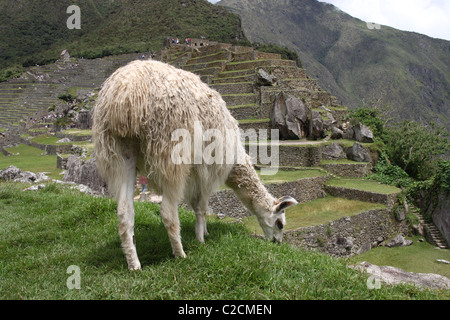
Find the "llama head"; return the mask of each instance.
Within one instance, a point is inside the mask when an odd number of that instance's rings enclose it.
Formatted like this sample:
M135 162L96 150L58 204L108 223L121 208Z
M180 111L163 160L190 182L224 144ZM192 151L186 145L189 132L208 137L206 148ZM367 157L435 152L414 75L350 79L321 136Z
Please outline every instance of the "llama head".
M273 204L269 208L269 210L265 209L263 214L258 215L258 220L260 225L264 232L266 239L274 241L279 243L282 241L283 233L283 229L286 223L285 210L289 207L297 204L298 203L294 198L287 196L278 199L273 201Z

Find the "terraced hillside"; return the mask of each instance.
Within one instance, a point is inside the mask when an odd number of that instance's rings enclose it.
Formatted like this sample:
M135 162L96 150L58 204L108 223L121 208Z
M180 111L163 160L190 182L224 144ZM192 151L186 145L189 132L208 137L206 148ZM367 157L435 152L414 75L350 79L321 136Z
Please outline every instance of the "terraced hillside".
M174 46L161 52L161 60L197 74L207 83L221 94L233 115L239 120L259 119L263 122L268 119L272 103L275 95L283 91L303 100L310 109L317 108L322 105L339 109L346 109L337 104L337 99L319 87L317 80L308 77L305 70L298 67L295 61L282 59L279 54L259 52L250 47L245 47L219 43L208 47L193 49L183 46ZM273 84L260 83L258 73L262 69L276 79Z
M295 208L289 213L290 225L288 235L292 243L320 249L339 256L360 253L382 235L385 240L401 231L402 224L395 221L391 211L400 190L362 179L376 160L377 149L372 143L358 143L374 158L355 161L349 155L357 143L351 139L332 140L329 135L325 138L313 141L307 139L278 141L280 170L274 175L260 175L267 187L275 196L292 195L303 205L318 209L312 223L309 215L317 209L306 210ZM294 61L281 59L279 54L257 52L252 48L219 43L204 47L174 46L157 53L155 58L200 75L204 81L221 93L230 111L239 122L242 129L270 129L269 113L277 94L286 92L302 100L310 111L316 110L324 120L331 116L339 123L347 109L339 105L333 96L320 88L316 80L309 78L305 70L298 67ZM20 78L1 84L2 106L6 112L2 112L1 126L7 126L24 118L45 113L48 107L58 102L58 95L69 92L76 92L80 89L95 90L116 69L143 54L130 54L93 60L71 59L47 66L33 67ZM210 204L213 212L246 220L248 214L229 190L221 190L212 197ZM24 143L46 150L54 150L58 155L59 166L64 167L62 158L67 157L70 151L58 152L58 138L51 136L42 128L42 135L35 136L40 129L36 129L23 139ZM246 146L251 149L254 144L258 148L271 141L261 142L249 141ZM92 148L91 143L74 143L77 148ZM75 137L71 137L71 130L66 130L64 137L76 142ZM6 164L16 156L10 156L0 160ZM64 150L72 150L70 142L64 144ZM344 226L347 242L341 243ZM372 223L379 223L385 227L379 230ZM359 235L362 227L366 231L364 237ZM15 154L15 149L8 149L10 153ZM268 169L260 164L259 169ZM313 232L315 237L307 239ZM371 229L378 230L374 235ZM299 242L300 237L307 240Z
M47 109L53 106L59 102L58 96L72 91L76 93L77 89L87 89L92 90L99 87L108 76L119 67L131 61L139 58L141 54L125 54L123 55L113 56L100 59L62 59L53 64L41 66L35 66L30 68L18 78L0 83L0 128L6 128L12 126L17 126L20 120L32 118L37 118L47 113Z

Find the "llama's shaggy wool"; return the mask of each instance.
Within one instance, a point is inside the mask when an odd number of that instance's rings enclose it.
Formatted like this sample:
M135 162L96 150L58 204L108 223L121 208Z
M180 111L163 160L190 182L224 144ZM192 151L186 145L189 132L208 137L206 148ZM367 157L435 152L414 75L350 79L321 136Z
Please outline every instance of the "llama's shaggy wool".
M164 196L160 207L161 217L170 239L173 254L178 257L186 257L182 246L177 206L183 198L194 209L196 216L195 230L197 239L202 242L207 234L206 215L209 195L225 182L233 189L248 209L256 215L267 238L282 241L282 228L285 223L283 208L297 202L288 198L285 203L278 203L268 192L259 179L241 142L237 120L232 117L219 93L209 87L193 74L156 61L134 61L116 71L106 80L100 93L93 114L93 137L95 156L100 173L108 185L108 190L118 199L117 212L119 220L119 234L130 271L141 268L136 250L134 232L134 213L133 196L137 169L148 178L149 185ZM204 152L212 145L210 159L214 158L213 162L206 161ZM210 137L203 135L208 131L214 133ZM173 156L181 151L183 157ZM200 160L196 157L200 151ZM182 130L182 135L175 136Z
M189 176L210 180L207 184L208 190L223 182L232 166L226 165L196 166L196 172L190 172L192 168L189 164L174 164L171 155L175 146L181 142L172 140L171 133L178 129L186 129L194 137L194 121L200 122L203 130L212 129L220 130L225 138L227 131L238 135L238 123L231 115L220 95L201 81L198 76L157 61L134 61L116 71L106 80L100 93L93 115L93 138L97 161L101 175L107 178L114 174L116 166L121 165L122 145L135 145L140 154L140 171L150 177L149 182L157 191L161 191L163 185L167 183L184 184ZM193 140L187 150L194 151ZM115 190L113 185L110 189L114 194ZM223 178L218 180L218 176Z

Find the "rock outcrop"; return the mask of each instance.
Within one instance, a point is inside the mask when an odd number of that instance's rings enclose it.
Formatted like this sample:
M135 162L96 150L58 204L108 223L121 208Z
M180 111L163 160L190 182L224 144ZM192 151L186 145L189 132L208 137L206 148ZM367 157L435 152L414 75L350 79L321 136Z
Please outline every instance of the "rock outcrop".
M300 139L306 137L308 134L308 128L309 124L308 117L308 109L302 101L292 96L280 92L277 96L273 105L271 115L271 121L272 129L280 129L280 139Z
M50 180L48 176L43 173L35 173L28 171L23 171L16 167L12 165L7 168L3 170L0 170L0 179L7 181L11 181L25 183L38 183Z
M408 272L401 269L389 266L377 266L363 261L361 264L355 266L351 266L351 268L362 271L364 271L371 275L368 281L374 280L375 287L371 288L375 290L377 281L380 285L383 283L389 285L395 285L405 283L413 284L421 288L443 289L450 290L450 279L441 275L424 273L418 273Z
M107 186L99 174L96 166L95 159L90 159L85 161L79 157L70 154L66 166L66 172L63 179L64 182L73 182L87 186L94 191L103 194L107 194Z

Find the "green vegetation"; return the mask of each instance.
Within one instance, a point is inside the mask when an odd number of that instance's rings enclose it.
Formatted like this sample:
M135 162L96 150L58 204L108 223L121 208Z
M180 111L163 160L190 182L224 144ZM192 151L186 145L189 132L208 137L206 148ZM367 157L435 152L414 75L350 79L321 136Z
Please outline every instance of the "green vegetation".
M293 2L286 9L286 3L281 1L259 0L222 0L220 4L241 15L243 29L248 38L266 44L282 44L299 55L309 75L320 80L321 86L339 98L342 104L350 106L360 105L362 100L366 105L377 104L396 106L391 115L397 119L414 119L421 122L438 121L450 130L450 115L448 111L450 96L447 89L450 85L450 76L448 60L449 41L436 39L415 33L402 31L384 25L378 30L368 29L366 23L347 14L331 5L320 1L300 0Z
M60 172L62 171L56 167L56 155L46 155L46 152L40 149L22 144L15 147L7 148L5 149L12 154L11 156L5 156L0 152L0 171L12 165L16 166L23 171L40 172L46 172L48 176L54 179L61 179Z
M365 261L381 266L391 266L399 268L409 272L424 273L431 273L438 274L450 278L450 268L446 265L435 260L442 259L450 261L450 250L436 250L434 246L425 241L421 242L419 241L419 237L416 236L411 238L415 244L405 247L393 247L395 248L380 247L374 248L366 252L361 255L355 256L349 259L349 263L359 263Z
M334 178L329 180L326 184L332 186L337 187L341 187L366 191L385 194L400 193L401 189L393 186L382 184L378 182L372 180L343 178Z
M299 204L286 210L287 225L285 227L286 230L294 230L302 227L306 227L318 225L342 218L358 214L370 210L387 208L384 205L356 200L351 200L340 198L336 198L328 195L327 197L318 199L304 203ZM243 220L245 226L253 233L262 234L263 232L258 223L256 217L252 216Z
M408 121L404 121L386 129L388 132L385 139L385 149L390 160L405 171L413 178L421 180L425 180L432 176L436 169L436 156L445 154L446 152L450 151L449 134L443 127L438 127L433 124L425 126L413 121Z
M302 67L302 65L298 55L297 52L293 51L286 47L280 47L276 45L272 44L262 44L260 43L256 42L251 44L252 47L256 50L262 52L272 53L276 53L280 54L282 59L286 59L296 61L298 67Z
M315 177L326 175L326 171L319 169L312 169L308 168L296 170L284 170L281 168L277 170L275 174L270 174L274 172L270 168L266 168L265 174L261 174L261 170L256 170L259 176L263 183L278 183L291 181L295 181L299 179Z
M258 299L450 299L449 293L427 290L422 291L410 286L384 286L379 290L367 290L367 276L347 267L346 262L326 255L293 248L287 244L278 245L251 237L240 224L209 221L208 226L210 234L204 245L195 240L195 214L179 209L183 242L188 257L184 259L173 259L167 234L163 226L157 205L148 203L136 202L136 220L135 231L137 248L143 268L141 272L128 272L117 232L116 202L106 198L97 198L81 194L77 191L63 188L55 184L50 184L45 188L35 192L21 191L26 185L8 183L0 183L0 249L2 253L0 264L0 299L7 299ZM66 285L69 275L66 270L72 265L79 266L81 273L81 289L69 290Z
M63 49L68 49L71 55L77 57L94 58L123 53L155 51L160 48L165 36L179 37L183 41L185 37L198 38L205 35L209 40L225 42L236 42L245 39L240 26L240 18L235 14L229 12L223 7L215 6L204 0L182 2L175 0L130 1L130 0L112 1L94 0L76 2L80 8L82 18L80 31L67 29L66 22L70 15L66 13L66 8L74 3L68 0L50 0L45 2L34 0L26 0L26 5L0 0L0 20L2 27L0 38L2 44L0 59L0 80L4 80L19 73L25 67L50 63L56 60Z

